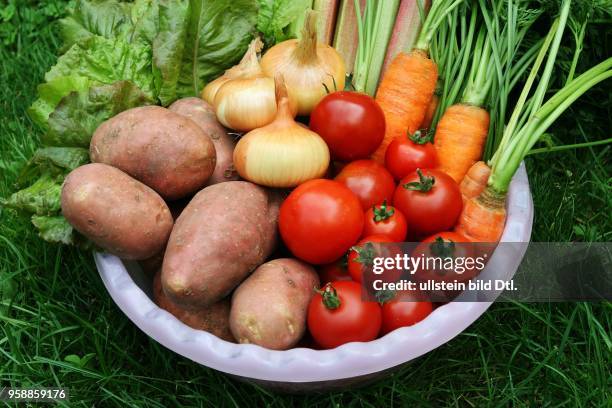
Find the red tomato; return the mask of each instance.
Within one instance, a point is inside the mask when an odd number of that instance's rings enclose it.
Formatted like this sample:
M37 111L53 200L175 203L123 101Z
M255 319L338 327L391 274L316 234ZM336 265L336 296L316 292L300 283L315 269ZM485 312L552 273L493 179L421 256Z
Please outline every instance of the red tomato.
M293 254L299 258L313 264L321 264L330 263L342 257L351 246L358 240L363 228L364 216L358 199L350 190L340 183L331 180L321 179L307 181L294 189L281 206L279 218L279 228L282 239Z
M395 187L395 183L391 174L381 165L372 160L359 160L348 164L342 170L335 178L335 180L341 182L357 195L361 202L364 211L377 204L381 204L384 200L391 201Z
M413 325L425 319L432 311L433 307L431 302L423 300L424 296L420 294L410 291L408 292L398 292L393 299L384 303L382 307L382 321L381 334L384 335L398 328Z
M352 280L347 268L347 261L345 257L335 262L321 266L318 271L321 284L324 284L335 281L348 281Z
M429 237L416 247L413 253L413 257L421 257L425 260L415 272L414 277L415 281L440 283L445 282L467 282L479 274L486 263L486 258L477 252L482 249L465 237L454 232L442 232ZM442 289L434 289L428 292L429 299L442 302L450 301L460 294L460 290Z
M437 154L434 146L431 142L431 138L427 136L421 136L421 132L417 131L414 135L405 138L403 137L393 140L386 150L385 159L385 166L397 181L413 172L418 168L422 169L429 168L435 168L438 164Z
M483 249L482 245L473 243L467 238L460 234L455 232L441 232L433 235L422 241L414 250L414 256L433 257L440 257L445 258L449 257L469 259L470 258L474 260L478 256L483 255L478 252ZM462 282L466 282L476 276L480 272L473 260L466 264L462 264L462 269L452 270L439 270L433 267L429 268L423 267L416 271L415 276L417 280L422 281L428 280L445 281L450 282L456 280Z
M349 342L364 342L374 340L380 331L382 318L380 305L375 302L363 302L361 296L361 287L358 283L349 281L334 282L325 286L321 292L314 295L309 305L307 318L308 328L316 343L325 348L333 348Z
M395 191L393 199L393 204L406 218L407 223L410 227L412 232L418 237L427 236L440 231L450 230L455 224L461 212L463 206L461 193L457 184L452 178L443 172L431 169L416 171L402 179Z
M375 151L382 141L385 133L385 119L383 111L375 100L371 97L362 93L343 91L331 93L322 99L315 107L311 114L309 127L324 139L330 150L332 157L339 160L348 161L366 158Z
M365 216L364 230L362 236L363 237L374 235L385 235L397 242L401 242L405 240L407 232L407 225L406 220L403 214L392 206L386 204L386 200L379 206L374 206L366 211Z

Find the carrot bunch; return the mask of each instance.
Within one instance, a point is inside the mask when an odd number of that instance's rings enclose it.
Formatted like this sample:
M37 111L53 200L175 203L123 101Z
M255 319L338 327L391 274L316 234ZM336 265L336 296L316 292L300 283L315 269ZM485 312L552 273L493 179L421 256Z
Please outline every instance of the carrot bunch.
M469 171L469 179L464 181L464 207L455 230L475 242L497 242L501 237L506 221L505 201L510 182L521 162L553 122L575 101L590 88L612 76L612 58L607 59L570 81L544 103L544 98L547 92L550 79L569 13L571 0L562 0L559 16L554 22L547 36L542 43L537 45L540 49L511 116L505 128L497 150L490 163L491 167L490 176L486 176L487 171L481 163ZM533 95L530 91L537 78L538 82ZM540 67L546 59L544 68L539 76ZM487 178L486 185L478 185ZM482 192L474 196L483 186Z

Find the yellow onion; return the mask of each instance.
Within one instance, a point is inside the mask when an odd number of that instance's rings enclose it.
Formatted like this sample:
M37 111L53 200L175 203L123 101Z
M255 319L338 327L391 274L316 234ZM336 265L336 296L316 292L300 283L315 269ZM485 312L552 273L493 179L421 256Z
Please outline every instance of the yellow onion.
M248 133L239 141L234 151L234 165L242 178L261 185L272 187L292 187L311 179L322 177L328 168L330 157L327 145L320 136L303 125L295 122L290 106L290 102L283 77L279 74L275 81L278 112L272 123Z
M213 106L218 120L225 126L232 129L245 132L265 125L271 122L276 115L277 110L275 97L274 80L264 74L261 68L257 54L264 45L258 37L251 42L247 51L239 64L229 69L220 77L206 85L202 92L202 98ZM296 113L296 103L292 102L292 111Z
M290 96L298 102L298 115L309 115L317 103L327 94L327 90L340 90L344 89L346 71L345 64L339 53L329 45L317 43L316 22L315 12L311 11L306 18L301 40L292 39L282 42L269 49L261 59L261 66L265 74L271 77L281 74L284 76Z

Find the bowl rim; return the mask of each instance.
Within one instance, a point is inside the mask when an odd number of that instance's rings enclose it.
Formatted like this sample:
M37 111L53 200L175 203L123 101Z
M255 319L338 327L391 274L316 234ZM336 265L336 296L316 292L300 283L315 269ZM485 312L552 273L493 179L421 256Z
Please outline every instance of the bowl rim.
M295 383L327 381L363 376L385 370L419 357L449 341L465 330L488 309L492 302L451 302L435 309L426 319L412 326L400 328L374 341L348 343L333 349L321 350L298 348L282 351L270 350L253 344L236 344L225 341L207 332L190 328L154 303L129 274L125 263L117 257L109 254L96 252L94 258L102 281L114 301L133 323L149 336L167 348L202 365L230 374L260 380ZM533 204L526 171L523 163L511 183L507 201L508 216L501 242L529 242L533 220ZM510 259L512 275L517 270L523 255ZM495 252L488 264L495 264ZM507 269L508 259L504 260Z

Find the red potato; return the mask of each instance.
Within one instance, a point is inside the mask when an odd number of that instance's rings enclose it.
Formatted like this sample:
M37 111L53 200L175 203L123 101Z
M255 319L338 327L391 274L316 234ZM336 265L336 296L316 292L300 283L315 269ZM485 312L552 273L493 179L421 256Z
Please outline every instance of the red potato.
M290 258L271 260L257 268L236 290L233 295L230 316L230 327L233 334L239 343L249 343L276 350L285 350L294 346L302 337L306 328L307 309L319 281L316 271L309 264Z
M103 249L124 259L142 260L152 257L161 251L166 244L173 226L172 216L168 207L160 196L155 191L116 168L104 164L92 163L77 168L66 177L62 190L61 199L62 212L67 221L78 231Z
M222 300L208 307L191 310L186 310L175 304L167 297L163 291L159 271L155 275L153 283L153 294L155 303L161 308L167 311L188 326L195 329L206 331L226 341L235 342L234 338L229 327L230 302L228 298Z
M216 154L216 166L211 176L208 181L207 185L215 184L227 181L238 180L239 176L233 165L233 152L235 147L235 143L232 136L228 135L225 128L220 124L216 117L213 107L205 101L196 97L189 97L178 100L168 107L169 110L175 112L192 120L209 136L215 146Z
M173 302L185 308L203 307L213 304L229 294L232 290L272 253L276 245L279 201L277 196L254 184L243 181L230 181L209 186L198 193L183 211L177 220L168 243L162 269L162 284L165 292Z
M123 171L152 188L167 200L176 200L199 190L204 186L214 171L216 163L216 154L214 144L199 126L185 117L161 107L155 106L147 106L127 110L102 123L95 131L90 144L90 154L92 162L108 164Z

